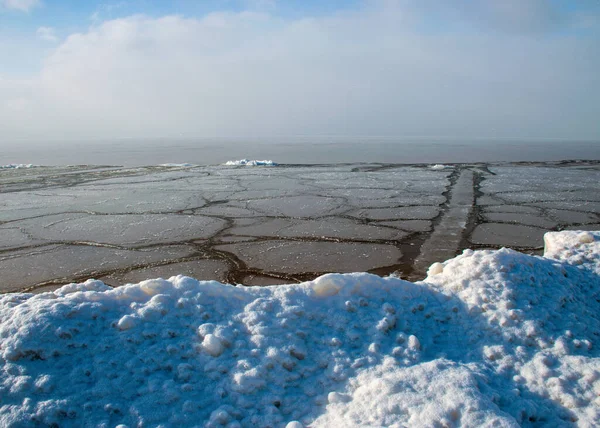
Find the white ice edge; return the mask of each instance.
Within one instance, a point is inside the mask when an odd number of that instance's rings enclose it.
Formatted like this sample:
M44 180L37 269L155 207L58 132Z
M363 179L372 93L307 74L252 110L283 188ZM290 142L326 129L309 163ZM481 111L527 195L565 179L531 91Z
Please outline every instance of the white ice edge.
M232 160L228 161L223 165L230 166L277 166L279 165L271 160L258 160L242 159L240 160Z
M0 165L0 169L16 169L33 168L37 167L37 165L31 164L8 164L4 165Z
M0 426L34 425L177 426L441 426L518 426L522 424L598 426L600 416L600 232L573 232L546 233L544 257L525 255L509 249L470 251L443 263L433 263L425 280L417 283L363 273L326 275L302 284L265 287L232 286L180 276L150 280L113 289L96 280L67 285L51 293L0 295Z

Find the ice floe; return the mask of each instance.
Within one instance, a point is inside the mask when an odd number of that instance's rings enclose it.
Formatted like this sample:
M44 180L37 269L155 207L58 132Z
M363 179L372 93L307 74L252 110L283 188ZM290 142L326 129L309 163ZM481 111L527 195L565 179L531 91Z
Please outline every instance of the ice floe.
M0 426L119 426L285 426L295 428L305 426L518 426L524 424L546 426L599 426L600 414L600 232L555 232L546 234L544 257L523 254L509 249L476 251L466 250L459 257L432 266L425 281L415 283L363 273L326 275L302 284L261 287L233 286L181 276L150 280L113 289L94 279L37 295L20 293L0 295Z

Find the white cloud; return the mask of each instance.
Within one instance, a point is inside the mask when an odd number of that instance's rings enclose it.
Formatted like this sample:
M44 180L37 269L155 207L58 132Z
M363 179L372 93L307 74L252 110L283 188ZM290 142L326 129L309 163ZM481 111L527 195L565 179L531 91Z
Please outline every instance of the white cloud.
M45 41L52 42L57 42L58 40L55 29L51 27L39 27L36 32L39 38Z
M549 136L583 138L600 138L599 81L600 56L595 39L503 33L422 31L420 11L390 0L385 6L378 2L362 10L316 18L285 20L263 13L214 13L199 19L170 16L159 18L135 16L107 21L66 39L47 58L40 74L17 86L0 80L0 99L15 100L11 108L0 106L0 125L3 135L84 138L173 136L311 134L403 134L514 137Z
M1 6L7 9L11 9L18 10L24 12L28 12L41 4L40 0L0 0L0 6Z

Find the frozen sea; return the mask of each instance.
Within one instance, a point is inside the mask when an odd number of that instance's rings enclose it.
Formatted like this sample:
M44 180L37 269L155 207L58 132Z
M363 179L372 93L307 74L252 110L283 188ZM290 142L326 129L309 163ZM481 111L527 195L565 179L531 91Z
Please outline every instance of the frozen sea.
M326 273L362 271L414 280L423 279L430 264L452 258L467 248L513 248L540 254L542 238L545 232L571 229L600 230L600 161L511 162L423 164L371 163L272 164L269 159L209 165L196 165L186 162L136 167L106 166L44 166L27 168L28 164L0 170L0 291L45 291L66 283L94 278L115 286L151 278L185 274L198 279L255 285L298 283Z

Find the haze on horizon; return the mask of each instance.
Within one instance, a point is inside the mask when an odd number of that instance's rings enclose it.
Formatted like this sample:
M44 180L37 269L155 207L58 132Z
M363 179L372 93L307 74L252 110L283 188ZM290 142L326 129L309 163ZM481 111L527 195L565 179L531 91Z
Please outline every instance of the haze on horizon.
M504 0L456 1L412 0L316 1L237 0L187 1L71 2L64 0L0 0L0 146L26 140L92 139L280 135L431 135L464 138L600 139L600 2L595 0Z

